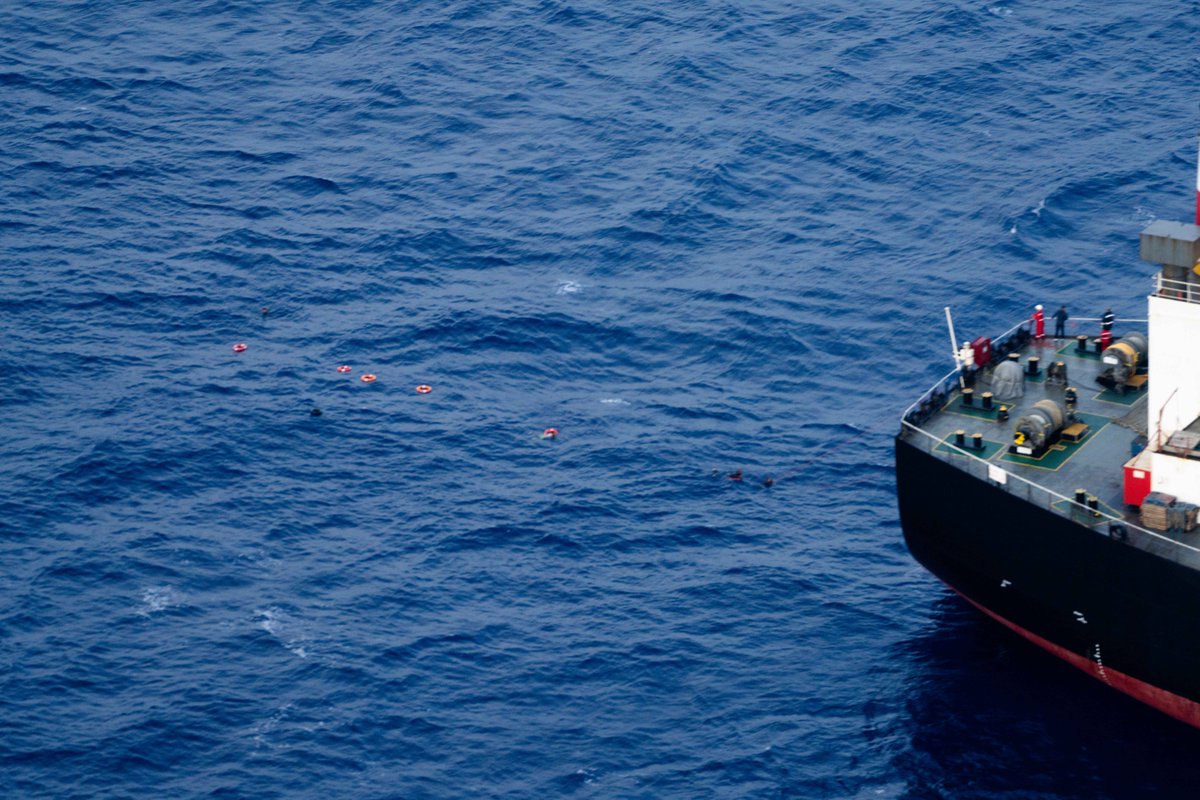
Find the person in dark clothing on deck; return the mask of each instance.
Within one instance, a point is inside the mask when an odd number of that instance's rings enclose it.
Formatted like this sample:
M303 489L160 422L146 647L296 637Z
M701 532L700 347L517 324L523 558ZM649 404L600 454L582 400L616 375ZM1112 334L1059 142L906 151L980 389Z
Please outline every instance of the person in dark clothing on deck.
M1061 338L1065 336L1065 322L1069 319L1069 315L1064 305L1060 305L1060 308L1054 313L1053 317L1055 324L1055 338Z

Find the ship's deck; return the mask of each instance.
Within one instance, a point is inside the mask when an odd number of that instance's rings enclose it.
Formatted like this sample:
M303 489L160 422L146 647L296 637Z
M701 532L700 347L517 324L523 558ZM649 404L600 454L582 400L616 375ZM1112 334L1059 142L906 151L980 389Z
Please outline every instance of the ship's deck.
M1014 349L1025 371L1030 355L1040 358L1040 377L1025 377L1023 398L993 401L994 410L984 411L980 396L991 389L991 367L1005 358L1004 349L1013 347L1030 324L1025 322L994 340L999 355L990 366L975 372L973 406L964 405L957 370L938 383L905 413L900 437L982 479L1108 535L1114 525L1124 526L1115 533L1142 548L1200 568L1200 533L1150 531L1142 528L1137 509L1124 504L1124 466L1135 453L1135 442L1144 442L1147 428L1147 384L1121 394L1098 385L1095 379L1104 366L1090 339L1087 352L1079 353L1075 333L1098 333L1098 324L1092 322L1089 329L1068 327L1067 338L1032 340ZM1064 407L1064 391L1068 385L1077 388L1077 420L1088 425L1087 433L1077 442L1061 440L1038 459L1010 453L1015 422L1038 401L1048 397ZM1057 360L1067 365L1068 383L1055 385L1047 381L1046 367ZM1073 502L1078 488L1099 500L1099 516ZM1147 330L1145 324L1130 323L1114 331L1115 341L1124 333ZM983 434L983 450L971 447L973 433ZM956 432L965 432L966 447L955 446ZM1001 405L1008 409L1008 420L1001 420L997 411Z

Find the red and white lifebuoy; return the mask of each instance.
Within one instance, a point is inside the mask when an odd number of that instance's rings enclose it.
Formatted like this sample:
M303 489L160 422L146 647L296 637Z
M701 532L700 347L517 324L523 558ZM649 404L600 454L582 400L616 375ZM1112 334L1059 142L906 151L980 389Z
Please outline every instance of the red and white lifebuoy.
M369 383L373 382L377 380L377 376L370 373L368 373L361 376L360 380L365 383Z

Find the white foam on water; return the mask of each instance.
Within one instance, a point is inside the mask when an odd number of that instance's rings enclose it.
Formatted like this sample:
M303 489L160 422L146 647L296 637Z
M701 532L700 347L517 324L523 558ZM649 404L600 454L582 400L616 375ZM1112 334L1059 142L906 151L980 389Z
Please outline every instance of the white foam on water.
M289 626L286 614L277 608L272 607L264 610L256 610L255 615L259 627L276 639L287 649L295 655L306 660L310 656L304 644L309 641L308 637L302 636L293 638L284 635L282 629Z
M612 405L619 405L628 406L631 404L629 402L623 399L619 398L605 398L600 400L601 404Z
M278 613L276 609L268 609L266 610L256 610L255 614L259 622L259 627L273 636L276 636L277 624L276 618Z
M560 281L557 285L556 290L556 295L562 295L578 293L584 287L579 282L571 280L564 281Z
M1136 206L1132 213L1132 220L1142 224L1147 225L1155 221L1157 217L1152 211L1142 206Z
M288 715L292 706L291 701L276 710L269 719L258 724L254 729L254 736L255 748L259 749L265 745L274 748L276 746L267 741L267 737L279 728Z
M139 610L139 614L146 616L162 611L180 603L180 597L171 586L159 586L145 589L142 595L143 606Z

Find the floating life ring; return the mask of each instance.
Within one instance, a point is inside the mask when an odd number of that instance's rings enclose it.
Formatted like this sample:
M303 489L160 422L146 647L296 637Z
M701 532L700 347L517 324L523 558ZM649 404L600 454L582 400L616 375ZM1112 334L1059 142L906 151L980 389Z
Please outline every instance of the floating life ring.
M416 392L422 394L427 394L432 392L432 387L428 385L418 385L416 388Z
M556 428L546 428L541 437L541 438L545 439L549 438L551 439L556 438L559 432Z
M348 373L351 371L352 367L348 365L341 365L336 368L338 373Z
M236 353L240 353L245 351L247 349L247 345L243 343L237 343L232 346L232 350Z
M377 380L377 376L373 374L368 373L361 376L360 380L365 383L369 383L373 382Z

